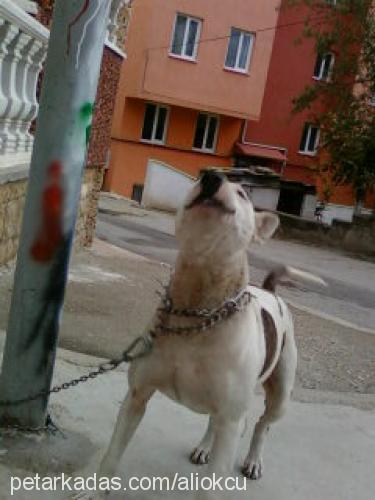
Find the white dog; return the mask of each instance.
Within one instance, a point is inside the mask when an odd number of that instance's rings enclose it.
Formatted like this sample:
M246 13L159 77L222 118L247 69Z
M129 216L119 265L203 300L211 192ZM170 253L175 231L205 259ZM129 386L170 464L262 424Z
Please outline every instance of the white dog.
M321 279L291 268L281 268L268 276L262 289L248 285L249 279L247 251L251 241L269 239L278 227L278 216L268 213L255 213L252 203L240 185L229 182L215 172L205 174L195 186L177 217L176 234L179 245L179 252L169 291L171 302L176 310L214 310L243 290L248 291L248 304L224 318L216 318L211 327L201 332L202 318L163 313L163 322L169 329L169 335L155 334L153 350L149 355L132 363L129 372L129 391L120 411L110 446L102 462L98 476L112 477L124 451L143 416L148 402L156 390L195 411L209 416L208 428L201 442L192 452L191 459L194 464L209 463L209 472L227 476L233 466L241 421L251 407L254 389L258 381L262 383L266 394L265 411L257 423L243 467L243 474L250 479L259 479L262 474L262 450L265 436L271 424L281 417L288 403L294 383L297 359L291 314L286 305L275 293L276 282L284 275L322 283ZM174 326L189 329L197 325L197 330L184 335L172 331Z

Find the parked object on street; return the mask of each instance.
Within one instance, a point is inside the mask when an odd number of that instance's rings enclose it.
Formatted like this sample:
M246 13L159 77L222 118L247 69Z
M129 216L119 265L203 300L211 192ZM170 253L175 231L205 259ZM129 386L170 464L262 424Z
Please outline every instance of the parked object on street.
M325 208L325 204L322 202L320 202L318 203L317 204L314 212L314 216L317 222L322 223L323 223L323 215Z

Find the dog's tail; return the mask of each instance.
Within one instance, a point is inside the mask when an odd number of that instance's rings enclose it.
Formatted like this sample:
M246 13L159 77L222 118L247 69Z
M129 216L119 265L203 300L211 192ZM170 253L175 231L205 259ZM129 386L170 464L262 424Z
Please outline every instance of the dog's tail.
M327 287L328 285L323 279L309 272L300 270L290 266L279 266L268 274L265 279L263 283L263 289L274 293L279 282L285 279L299 280L305 282L322 286Z

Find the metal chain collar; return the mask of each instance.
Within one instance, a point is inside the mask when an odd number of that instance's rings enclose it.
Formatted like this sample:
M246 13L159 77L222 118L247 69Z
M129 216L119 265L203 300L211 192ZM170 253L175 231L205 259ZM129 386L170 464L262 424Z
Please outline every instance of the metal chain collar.
M123 363L130 363L135 360L146 356L153 350L153 340L158 337L169 335L186 335L190 333L197 333L206 331L246 308L252 300L252 294L246 286L234 297L224 301L222 305L213 309L174 309L172 300L167 293L162 301L162 305L158 310L159 321L148 335L136 338L124 352L120 358L112 359L87 374L55 386L48 390L43 390L29 397L17 400L0 400L0 407L17 406L72 388L118 368ZM31 428L12 425L4 427L5 430L39 433L45 431L54 433L59 431L48 415L45 426ZM166 320L168 316L191 318L204 318L200 323L189 326L176 326L166 325Z
M172 300L167 293L163 301L163 305L158 309L159 317L159 322L150 332L151 338L156 338L160 336L173 335L186 335L192 333L200 333L212 328L235 314L245 309L249 304L253 297L248 287L245 287L235 296L223 302L219 307L212 309L178 309L174 308ZM166 316L171 316L189 318L204 318L201 322L188 326L166 325Z

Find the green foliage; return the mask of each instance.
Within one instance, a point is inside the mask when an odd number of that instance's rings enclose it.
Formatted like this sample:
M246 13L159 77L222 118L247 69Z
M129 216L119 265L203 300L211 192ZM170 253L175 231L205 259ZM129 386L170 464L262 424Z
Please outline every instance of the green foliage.
M293 100L295 114L309 108L311 115L311 119L321 127L322 144L317 167L323 172L328 173L335 184L352 184L360 201L366 191L375 187L375 109L369 104L375 93L375 13L371 8L371 0L337 0L336 6L329 6L325 0L286 0L287 9L302 4L310 6L303 30L303 36L314 40L317 53L323 55L331 51L335 56L335 63L329 81L315 81Z

